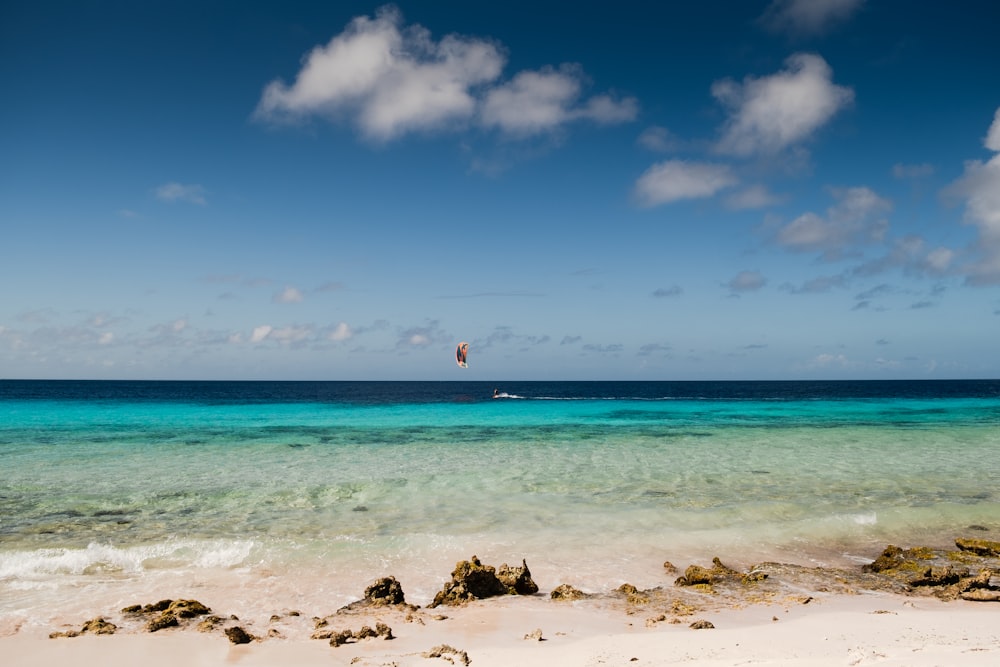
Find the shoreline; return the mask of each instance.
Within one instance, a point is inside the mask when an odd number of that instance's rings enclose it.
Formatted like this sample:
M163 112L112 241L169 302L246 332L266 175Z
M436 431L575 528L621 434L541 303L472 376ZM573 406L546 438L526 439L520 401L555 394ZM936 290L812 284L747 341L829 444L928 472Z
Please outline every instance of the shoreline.
M991 665L1000 660L1000 627L995 621L1000 600L1000 542L959 538L953 551L889 546L869 565L845 569L766 563L733 570L716 557L711 566L690 565L682 571L666 562L663 570L674 582L642 591L627 583L611 591L585 592L561 585L539 591L525 565L495 568L474 558L459 563L434 603L422 607L405 602L401 584L389 576L368 585L363 598L324 616L326 609L277 610L267 618L236 618L223 608L183 613L200 603L184 600L166 610L166 601L95 610L95 617L113 625L114 636L98 636L97 624L80 633L85 618L46 629L43 624L21 624L0 638L0 651L14 665L29 667L70 662L81 667L127 667L139 660L144 665L322 665L403 666L466 665L665 665L689 662L701 665L936 665L940 664ZM479 594L485 579L503 581L501 593ZM170 613L178 618L153 632L151 621ZM253 637L237 643L235 627Z
M695 630L688 623L648 622L653 617L592 603L560 603L535 597L486 600L443 612L444 619L406 622L401 611L354 617L344 625L358 627L379 617L392 625L393 640L367 639L334 647L319 639L274 637L244 645L232 645L224 636L177 628L156 633L52 639L18 635L0 638L0 650L11 665L26 667L71 663L80 667L129 667L138 663L153 667L173 665L301 665L422 666L471 664L479 667L519 665L538 667L558 665L664 665L690 663L707 666L749 664L772 666L869 664L926 666L943 664L994 665L1000 657L1000 629L988 603L917 598L891 593L855 595L818 593L808 604L768 604L724 608L698 615L698 619L709 621L714 628ZM289 629L287 621L269 625Z

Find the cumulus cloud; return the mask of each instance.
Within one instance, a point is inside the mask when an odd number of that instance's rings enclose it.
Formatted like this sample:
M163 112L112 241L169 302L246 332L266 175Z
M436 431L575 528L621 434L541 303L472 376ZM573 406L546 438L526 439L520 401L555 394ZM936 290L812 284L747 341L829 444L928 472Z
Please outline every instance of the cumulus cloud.
M481 111L481 122L487 127L494 127L513 135L530 135L549 131L575 119L586 119L601 123L614 123L632 120L637 112L637 104L634 99L628 98L619 102L608 96L593 97L582 105L577 103L582 90L583 72L577 65L564 65L558 69L547 67L537 71L525 71L518 74L509 82L486 92Z
M772 154L805 140L826 123L839 111L853 102L854 94L852 89L832 83L832 70L821 56L805 53L796 53L785 61L786 68L778 73L760 78L747 77L741 84L729 78L715 82L711 90L713 96L729 109L730 115L716 148L720 153L744 157L759 154Z
M790 250L800 252L821 252L826 260L842 257L853 244L883 241L888 228L888 221L883 217L891 208L891 203L866 187L854 187L845 189L832 189L831 193L837 201L836 205L828 209L824 217L812 212L804 213L780 229L776 236L776 242Z
M984 140L984 144L986 148L995 152L1000 152L1000 109L999 107L995 113L993 121Z
M401 14L395 7L380 8L374 18L358 16L325 46L313 48L291 87L277 80L267 85L255 113L256 117L267 120L288 120L314 115L335 116L342 113L350 115L368 137L385 141L409 130L435 128L449 121L468 119L473 113L477 104L471 88L497 79L505 62L505 56L497 45L489 41L450 35L435 43L426 29L418 25L403 27Z
M794 36L808 36L824 32L830 27L846 20L863 5L865 0L773 0L760 18L760 22L771 31L788 33Z
M348 118L371 140L387 141L412 131L435 130L473 121L515 136L528 136L555 129L571 121L584 119L606 124L633 120L639 106L634 98L617 99L607 93L580 100L585 77L580 67L572 65L521 72L507 83L496 85L507 59L503 47L491 40L449 34L438 41L421 25L404 26L400 11L389 5L377 11L374 18L358 16L326 45L313 48L292 85L276 79L266 86L254 114L257 119L268 121L293 121L316 115L332 119Z
M640 176L634 188L634 195L640 206L651 207L680 200L711 197L719 191L737 184L738 180L732 173L730 167L726 165L678 160L667 160L653 165Z
M183 184L175 182L171 182L160 186L155 190L156 197L162 201L173 202L179 201L201 205L206 205L205 192L204 188L200 185L192 184Z
M978 236L974 249L978 257L967 270L967 283L974 285L1000 285L1000 108L998 108L984 142L986 148L997 153L988 161L971 160L966 162L963 175L947 189L946 193L965 200L965 221L978 228Z

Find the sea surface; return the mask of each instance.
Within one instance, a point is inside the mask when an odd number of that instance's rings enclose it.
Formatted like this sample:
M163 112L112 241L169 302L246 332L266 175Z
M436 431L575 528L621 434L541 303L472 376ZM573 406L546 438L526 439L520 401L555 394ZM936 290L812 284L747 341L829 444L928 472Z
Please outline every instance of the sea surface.
M627 581L642 588L669 584L662 563L709 565L713 555L742 568L763 560L837 566L870 562L888 544L945 546L964 533L1000 540L1000 381L755 382L448 382L206 382L0 381L0 634L57 621L80 622L100 612L168 597L193 597L251 615L301 607L325 613L360 597L369 583L390 573L400 579L409 602L425 605L449 578L455 562L477 554L487 564L527 562L543 593L565 582L587 591L609 590Z

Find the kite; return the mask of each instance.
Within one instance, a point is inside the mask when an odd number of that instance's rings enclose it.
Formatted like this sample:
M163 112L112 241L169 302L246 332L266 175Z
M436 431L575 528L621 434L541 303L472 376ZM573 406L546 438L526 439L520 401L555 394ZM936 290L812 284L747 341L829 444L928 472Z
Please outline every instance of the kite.
M467 342L460 342L456 349L456 361L458 365L463 368L467 368L468 366L467 362L468 344Z

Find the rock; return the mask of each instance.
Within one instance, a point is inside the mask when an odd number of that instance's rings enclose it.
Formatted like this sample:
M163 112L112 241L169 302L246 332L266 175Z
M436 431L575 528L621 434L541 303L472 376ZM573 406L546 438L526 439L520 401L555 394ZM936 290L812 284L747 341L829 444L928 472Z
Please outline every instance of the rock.
M638 590L634 585L628 583L624 583L615 591L621 594L626 598L627 603L634 605L644 605L649 603L650 599L644 592Z
M668 574L672 574L678 571L675 565L669 561L665 561L663 564L664 571Z
M196 600L177 600L168 605L165 612L172 613L178 618L192 618L196 616L209 614L212 610Z
M886 570L898 568L904 561L902 557L902 549L893 545L888 545L881 555L873 562L862 567L862 572L869 572L878 573Z
M442 658L454 663L457 659L462 665L469 666L471 661L467 653L464 651L456 649L448 645L440 645L427 652L420 654L425 658ZM454 659L450 656L455 655Z
M461 605L475 599L482 599L490 597L516 593L516 589L509 586L499 579L494 567L482 564L474 555L470 560L457 562L452 578L436 595L429 608L434 608L440 605ZM513 584L520 578L515 569L505 566L505 575ZM530 581L530 575L525 564L523 574L533 587L535 582ZM533 588L537 592L537 585Z
M703 585L707 586L726 581L738 581L745 585L766 579L768 575L760 569L754 569L745 575L723 564L719 558L715 556L712 568L708 569L697 565L692 565L687 568L683 576L675 580L675 586L692 586Z
M364 595L365 601L374 606L381 606L396 605L404 603L404 594L400 584L394 577L390 576L381 578L366 588Z
M237 645L250 643L255 638L239 626L233 626L224 630L225 634L231 643Z
M197 629L200 632L213 632L218 626L222 624L223 620L220 616L209 616L203 620L198 624Z
M169 627L175 627L179 625L179 621L175 615L167 613L163 613L147 622L146 626L146 630L151 633Z
M348 642L353 639L354 635L350 630L345 630L332 633L329 638L329 645L332 647L337 647Z
M967 568L961 568L957 571L950 566L943 567L929 567L917 577L908 582L913 586L941 586L952 585L960 582L963 577L968 577L969 572Z
M391 628L386 624L382 622L376 622L376 630L377 636L381 637L385 640L390 640L394 639L394 637Z
M86 622L82 628L81 633L88 633L102 635L107 635L114 634L118 627L111 623L106 621L102 617L97 617Z
M523 640L536 641L540 642L544 640L542 630L539 628L530 633L525 635Z
M699 620L692 623L689 627L692 629L714 629L715 627L710 621L704 620Z
M1000 542L974 538L958 538L955 542L956 546L961 550L971 552L979 556L994 557L1000 557Z
M518 567L510 567L506 563L502 564L497 572L497 577L507 588L509 594L526 595L532 595L538 592L538 587L532 578L525 560L522 558L522 566Z
M142 608L142 614L160 612L159 616L148 621L145 628L149 632L156 632L165 628L179 626L179 619L186 619L210 613L211 610L196 600L163 600L152 605L148 605Z
M550 598L554 600L560 600L569 601L583 599L589 596L588 595L568 584L561 584L551 591Z
M72 638L80 636L80 632L75 630L67 630L69 631L57 632L53 632L48 635L49 639L64 638Z
M983 588L977 588L960 593L959 597L964 600L990 602L988 601L1000 602L1000 590L996 590Z

